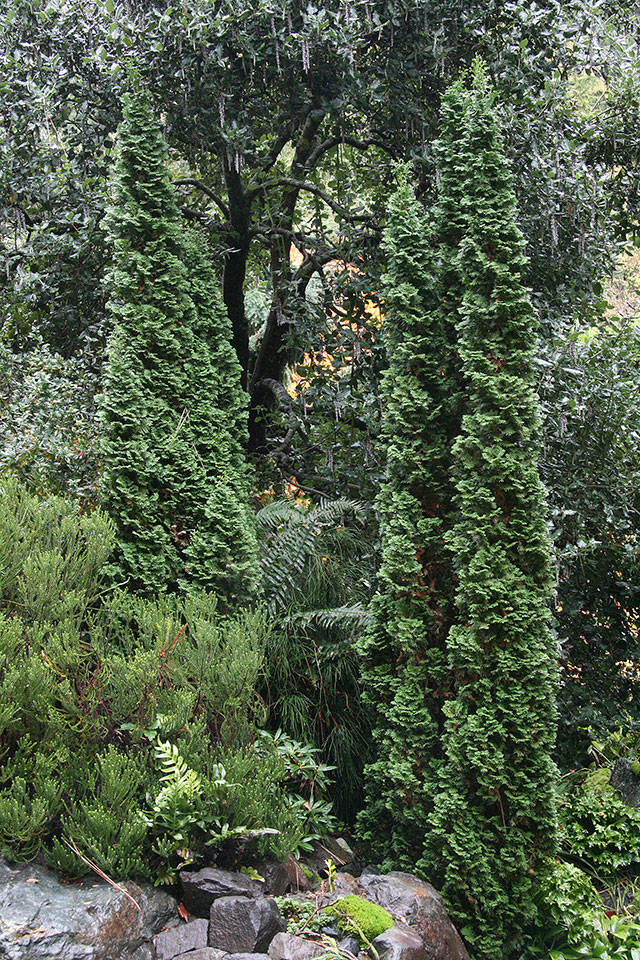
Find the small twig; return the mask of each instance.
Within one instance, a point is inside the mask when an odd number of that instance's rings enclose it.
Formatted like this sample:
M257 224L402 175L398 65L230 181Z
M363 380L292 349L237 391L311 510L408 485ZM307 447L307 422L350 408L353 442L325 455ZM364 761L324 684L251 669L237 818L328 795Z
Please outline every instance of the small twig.
M134 898L121 886L110 878L93 862L79 851L74 841L63 837L63 841L72 851L83 862L102 879L124 895L136 908L142 914L142 908Z

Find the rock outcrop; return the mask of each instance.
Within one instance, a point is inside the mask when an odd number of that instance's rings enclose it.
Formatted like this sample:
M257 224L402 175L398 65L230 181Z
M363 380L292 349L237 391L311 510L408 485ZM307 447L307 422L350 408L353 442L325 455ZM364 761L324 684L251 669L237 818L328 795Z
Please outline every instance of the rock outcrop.
M183 904L189 913L187 922L182 921L175 898L155 889L126 882L119 888L97 881L63 884L54 873L41 866L9 866L0 859L0 957L4 960L312 960L325 952L328 944L336 944L344 960L368 960L352 930L340 933L334 917L328 916L322 934L309 929L302 935L289 934L277 904L269 892L292 890L293 900L310 902L315 912L339 896L354 894L389 911L395 924L374 940L368 956L382 960L469 960L469 956L436 891L431 885L407 873L380 874L369 867L358 879L347 873L337 873L332 893L321 887L311 892L301 892L290 866L269 865L264 882L214 867L181 874Z
M176 917L176 902L174 898L156 889L127 882L121 885L135 902L106 883L87 881L72 885L62 884L53 872L36 865L11 866L0 860L0 956L6 960L156 960L151 940L161 928Z

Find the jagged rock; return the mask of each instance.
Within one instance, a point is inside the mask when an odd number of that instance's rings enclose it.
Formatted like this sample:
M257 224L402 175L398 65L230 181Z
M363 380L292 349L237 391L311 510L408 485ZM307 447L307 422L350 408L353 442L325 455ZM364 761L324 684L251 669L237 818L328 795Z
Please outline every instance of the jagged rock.
M232 896L253 897L259 897L263 895L263 884L253 880L242 874L214 868L204 868L196 872L181 871L180 877L183 893L183 901L188 911L197 917L208 917L213 903L219 898Z
M328 898L330 903L345 896L353 894L358 895L362 895L362 890L358 880L348 873L339 873L335 875L333 889Z
M53 872L36 865L10 866L0 859L0 956L5 960L145 960L152 956L149 947L154 935L176 915L176 901L168 895L145 885L141 886L128 882L121 885L141 907L140 912L124 894L106 883L87 881L72 886L61 884Z
M321 841L315 841L310 852L304 855L304 862L313 870L322 875L326 875L328 860L332 860L334 864L339 870L349 873L359 873L360 871L354 853L345 839L341 838L328 838Z
M310 960L321 955L326 952L326 948L320 943L315 943L298 936L286 933L278 933L271 942L268 953L271 960Z
M197 919L160 932L155 939L156 960L170 960L179 955L200 948L208 947L208 922L204 919Z
M352 936L347 936L340 940L337 945L340 950L347 951L357 958L360 951L360 944L357 938Z
M640 775L633 771L633 761L627 758L619 758L615 761L609 782L616 790L621 798L627 805L635 808L640 806Z
M286 928L277 906L273 900L264 898L255 899L237 896L219 898L211 905L209 929L209 945L223 949L230 953L260 953L266 951L275 935Z
M235 954L227 954L226 957L230 960L270 960L268 954L264 953L237 953Z
M308 879L294 859L290 857L283 862L272 862L260 863L256 865L256 871L264 878L264 882L261 886L264 894L275 896L281 896L291 891L307 891L310 886Z
M180 954L173 959L175 960L225 960L230 956L225 951L209 947L204 947L195 950Z
M404 924L396 924L396 925L375 938L372 945L374 951L373 956L378 956L379 960L427 960L428 955L420 935Z
M455 927L449 918L440 895L433 886L407 873L392 872L386 875L366 874L361 876L359 881L365 896L388 910L396 920L404 921L422 940L428 960L470 960L469 955Z

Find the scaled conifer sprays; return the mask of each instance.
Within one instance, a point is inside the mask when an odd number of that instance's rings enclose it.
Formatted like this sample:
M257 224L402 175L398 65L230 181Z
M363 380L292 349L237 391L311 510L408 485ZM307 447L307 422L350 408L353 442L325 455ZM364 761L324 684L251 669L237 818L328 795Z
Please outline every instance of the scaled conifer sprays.
M224 607L253 595L257 581L256 546L248 503L248 480L242 445L247 422L246 403L240 383L240 370L232 352L228 319L216 296L210 269L184 231L167 166L167 149L146 96L137 93L126 100L119 136L113 200L108 222L114 260L109 279L110 307L113 324L102 399L103 457L102 499L117 526L117 548L112 571L115 578L147 596L188 586L208 587L219 594Z
M441 755L441 707L449 684L445 646L453 600L453 575L444 542L452 496L449 474L450 448L458 417L455 363L439 302L436 261L433 252L433 233L424 209L403 176L398 191L391 199L385 241L389 269L384 279L385 320L389 365L382 388L386 409L384 431L387 453L387 476L378 499L383 556L378 576L378 591L372 603L372 620L362 644L363 686L373 717L373 758L365 770L365 805L359 819L359 829L388 867L413 867L420 855L434 798Z
M457 260L464 294L455 320L465 402L461 431L453 449L453 472L456 483L456 520L447 538L457 574L456 617L446 642L455 695L445 706L444 758L429 849L439 851L445 898L457 919L471 921L473 956L498 960L517 955L522 932L536 911L533 897L536 872L555 846L554 768L551 757L555 734L554 698L556 651L550 628L551 561L545 518L545 499L538 473L538 406L534 388L535 315L522 281L524 241L516 223L516 204L511 177L489 94L478 68L457 153L464 168L462 205L465 223Z

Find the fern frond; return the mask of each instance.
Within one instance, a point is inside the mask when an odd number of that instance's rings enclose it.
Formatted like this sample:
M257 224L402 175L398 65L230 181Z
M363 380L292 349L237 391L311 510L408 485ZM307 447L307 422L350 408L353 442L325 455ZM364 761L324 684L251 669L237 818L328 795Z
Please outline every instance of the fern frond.
M314 552L318 539L326 530L351 513L360 520L364 515L363 506L358 502L343 498L337 500L321 502L308 510L287 501L277 501L258 512L258 521L262 528L271 530L271 536L266 540L262 559L264 583L269 600L269 606L272 611L285 605L287 594L293 579L301 575L307 562Z
M285 622L294 623L301 625L318 625L325 628L350 625L357 626L366 624L370 622L370 615L368 609L360 603L331 608L317 609L293 614L287 618Z

